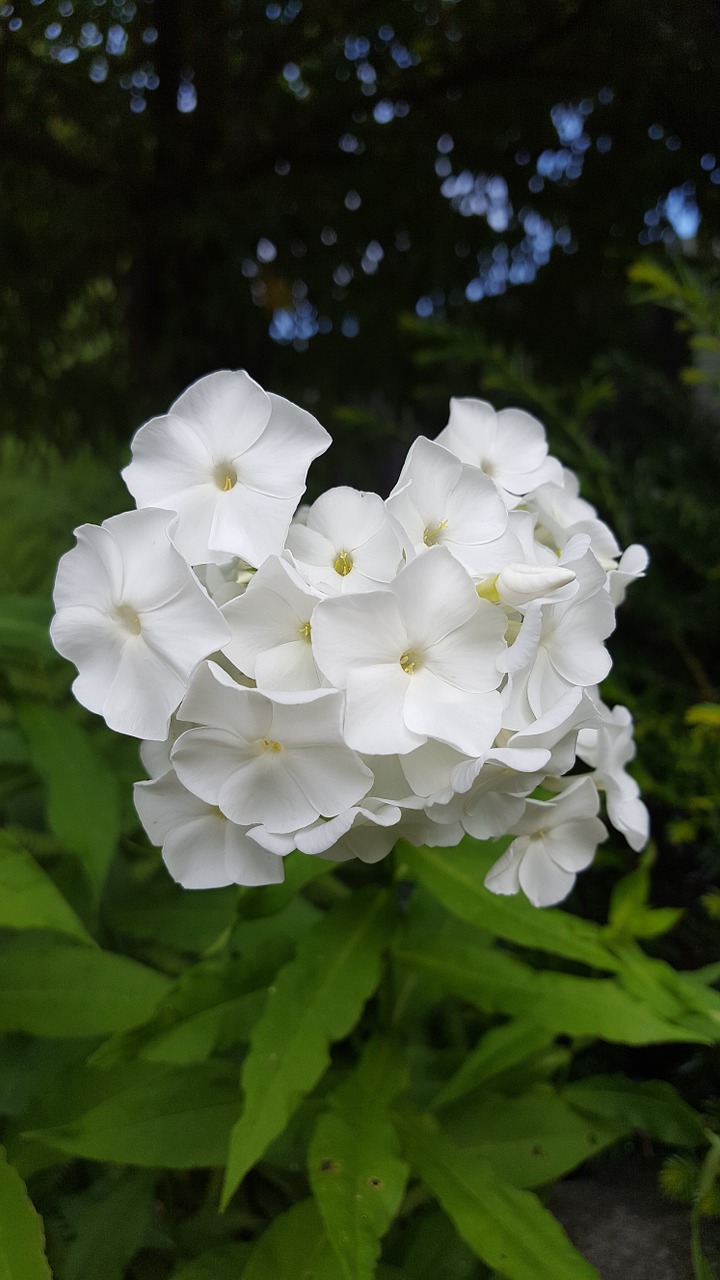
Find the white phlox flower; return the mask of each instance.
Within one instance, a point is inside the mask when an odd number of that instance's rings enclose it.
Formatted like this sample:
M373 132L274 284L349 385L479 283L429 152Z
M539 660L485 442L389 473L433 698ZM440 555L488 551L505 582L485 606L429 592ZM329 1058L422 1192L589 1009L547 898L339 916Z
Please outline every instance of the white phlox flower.
M598 723L598 713L592 701L583 690L572 688L544 715L526 729L515 733L501 732L496 744L484 759L456 765L451 774L451 783L456 792L460 819L466 832L480 839L496 838L510 830L523 812L525 799L540 785L548 774L563 775L574 765L576 744L581 728Z
M408 539L407 549L420 553L433 546L445 546L471 574L483 574L489 564L501 566L507 556L517 555L514 540L503 539L508 527L507 511L494 483L476 467L464 465L451 452L421 436L412 445L397 484L387 500L388 509L401 525ZM498 540L503 540L502 547L497 547Z
M333 687L346 689L345 740L356 750L372 754L405 753L433 737L470 754L479 754L491 744L500 726L501 706L497 660L504 646L505 616L488 602L479 599L470 577L445 547L434 547L402 569L387 591L323 600L313 615L312 642L318 665Z
M395 576L401 563L402 550L396 529L381 498L375 494L342 486L326 492L310 507L303 512L302 520L293 522L287 535L287 547L302 574L311 585L326 595L373 591L390 583Z
M109 727L129 735L162 741L166 738L171 715L183 697L191 674L200 661L223 646L229 638L228 626L169 538L174 519L167 511L149 509L112 516L99 527L85 524L75 531L78 545L60 559L54 591L56 613L50 629L55 649L75 664L79 672L72 689L79 703L103 715Z
M176 400L167 414L140 427L124 477L139 509L77 530L77 546L59 563L52 641L77 667L74 695L113 728L143 739L139 754L150 778L135 787L137 814L175 880L189 888L279 883L284 857L293 851L331 861L379 862L398 841L449 849L464 838L516 837L485 880L496 894L523 892L538 907L563 900L607 833L597 814L601 795L609 821L636 851L648 840L648 814L627 766L633 756L632 719L625 707L606 708L597 689L612 665L605 644L626 591L647 569L647 551L636 544L622 552L612 532L580 494L577 478L550 455L543 426L522 409L496 410L477 398L452 400L449 421L436 440L416 439L389 499L342 485L299 507L309 464L331 441L312 415L258 386L246 372L221 371L201 379Z
M607 570L614 568L617 559L620 555L620 548L614 535L607 525L599 519L595 507L579 496L579 485L576 475L564 468L560 482L544 484L533 492L530 501L531 508L536 513L539 524L556 549L562 550L570 539L578 535L587 535L589 544L600 564Z
M163 858L173 879L187 888L215 888L235 883L247 886L281 882L285 877L282 859L260 847L247 837L247 829L230 821L216 808L199 799L182 786L173 770L155 779L134 784L135 806L151 843L162 847Z
M198 670L179 712L179 719L188 719L197 725L179 736L170 757L182 784L209 804L216 805L232 821L248 827L261 824L282 835L310 824L320 816L333 817L361 799L369 789L374 776L343 740L341 733L342 695L334 690L319 690L272 697L253 689L240 688L218 665L209 662Z
M518 836L486 875L485 886L495 893L511 895L521 890L535 906L549 906L561 901L571 892L578 872L589 866L593 859L598 845L607 838L606 828L597 816L599 805L598 794L590 776L583 776L569 783L554 801L527 800L522 817L513 823L512 830Z
M289 561L282 557L270 556L253 576L244 593L225 605L222 612L231 629L232 638L224 647L224 653L237 668L253 679L261 690L296 691L319 688L323 684L314 659L311 641L311 620L314 609L321 595L304 582Z
M577 752L579 758L592 767L594 781L605 793L607 816L613 827L623 835L632 849L637 852L643 849L649 837L649 812L641 799L638 784L624 768L635 757L635 744L633 738L633 721L629 709L619 705L611 709L600 702L600 722L597 728L585 728L579 734Z
M294 510L305 488L306 474L311 461L327 449L332 439L312 415L281 397L267 393L244 371L219 371L198 380L173 403L167 415L153 419L138 430L132 443L133 460L121 474L139 507L156 506L177 512L176 546L192 566L239 556L257 568L269 554L281 552Z
M545 431L541 423L529 414L519 409L508 409L497 412L486 401L470 398L451 398L448 424L435 440L456 455L461 461L478 467L491 477L509 507L517 506L520 498L546 483L560 483L562 474L560 463L549 455Z
M570 600L541 605L536 601L528 606L517 636L505 655L500 657L500 665L511 674L512 700L508 710L508 724L519 729L545 713L571 686L589 687L603 680L611 668L611 659L604 642L615 627L615 613L605 586L606 576L589 550L573 566L579 589Z

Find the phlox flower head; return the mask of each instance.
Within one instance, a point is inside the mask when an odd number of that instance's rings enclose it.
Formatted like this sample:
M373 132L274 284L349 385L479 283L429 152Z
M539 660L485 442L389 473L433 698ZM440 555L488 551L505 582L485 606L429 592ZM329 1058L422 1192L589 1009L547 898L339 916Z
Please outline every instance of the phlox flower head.
M189 889L278 883L288 855L372 864L386 857L398 840L449 849L464 839L513 839L484 882L496 894L524 893L539 908L564 900L608 833L600 812L637 852L648 841L648 814L629 769L634 753L632 717L625 707L605 707L597 687L612 667L606 644L625 594L648 567L644 547L622 549L593 506L580 496L578 478L551 455L542 423L521 409L495 410L482 399L452 399L449 422L435 439L417 438L387 499L342 484L299 509L310 463L331 444L326 430L305 410L263 389L244 371L223 371L202 378L136 433L124 477L138 509L77 530L77 546L60 561L55 589L54 644L77 668L74 695L114 729L142 739L141 759L149 778L135 785L135 806L150 841L159 846L171 877Z

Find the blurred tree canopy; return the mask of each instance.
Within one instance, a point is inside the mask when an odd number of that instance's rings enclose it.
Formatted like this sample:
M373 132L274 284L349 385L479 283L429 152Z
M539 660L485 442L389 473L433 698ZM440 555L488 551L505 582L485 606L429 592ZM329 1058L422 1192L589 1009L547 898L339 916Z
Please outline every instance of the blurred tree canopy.
M395 424L418 393L413 336L398 325L403 312L463 327L480 325L488 338L529 348L550 379L575 378L597 352L617 343L659 368L677 368L684 357L670 321L625 306L625 273L641 241L709 251L720 198L720 166L711 150L720 103L717 69L720 18L712 0L481 0L338 0L331 7L318 0L18 0L0 6L0 249L3 262L0 352L4 390L0 424L14 433L68 443L84 437L125 439L142 417L161 410L191 379L213 368L245 366L260 380L301 399L339 433L335 406L371 406L375 417ZM356 483L379 483L370 463L356 475L357 417L339 423ZM365 419L359 453L372 453L376 438Z

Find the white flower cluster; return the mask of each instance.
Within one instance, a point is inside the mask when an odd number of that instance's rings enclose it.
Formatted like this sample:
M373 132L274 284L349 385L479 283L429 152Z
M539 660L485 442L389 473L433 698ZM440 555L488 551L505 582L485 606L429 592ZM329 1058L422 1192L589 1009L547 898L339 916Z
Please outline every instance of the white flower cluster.
M496 894L523 892L538 906L561 901L608 832L598 816L602 791L608 819L637 851L647 840L647 812L625 767L634 753L630 712L603 705L596 688L612 666L605 644L628 583L644 573L648 556L638 545L621 552L612 533L578 492L577 479L549 455L543 426L520 409L496 412L483 400L454 399L447 426L435 441L416 439L390 498L339 486L297 511L310 462L329 446L331 438L310 414L261 388L243 371L205 376L133 438L133 460L122 474L139 509L77 529L77 546L60 561L55 592L54 644L78 669L74 695L115 729L145 739L141 752L150 780L136 784L136 809L176 880L190 888L277 882L283 879L283 856L294 849L335 860L384 858L400 836L415 844L453 846L463 837L516 836L485 881Z

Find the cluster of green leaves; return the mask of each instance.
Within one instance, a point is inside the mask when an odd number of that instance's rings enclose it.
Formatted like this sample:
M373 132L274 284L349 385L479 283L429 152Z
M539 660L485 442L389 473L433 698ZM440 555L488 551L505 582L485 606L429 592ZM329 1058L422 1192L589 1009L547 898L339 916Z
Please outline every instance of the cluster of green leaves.
M692 1153L707 1144L702 1118L664 1082L572 1074L573 1058L594 1038L627 1045L720 1043L720 998L701 976L679 973L641 951L633 934L647 934L647 908L635 882L618 886L608 926L594 924L558 910L538 912L523 900L496 900L481 885L499 847L469 840L453 851L402 848L393 879L379 885L364 868L349 871L292 855L283 887L184 894L156 869L153 855L129 845L110 870L80 853L85 893L60 885L52 862L27 848L19 831L1 842L0 1017L3 1045L0 1093L7 1164L1 1168L0 1226L9 1277L48 1276L40 1227L19 1178L24 1178L45 1220L48 1256L59 1280L89 1276L150 1276L337 1280L434 1274L440 1256L449 1276L493 1273L514 1280L559 1276L581 1280L596 1274L570 1243L536 1191L636 1131Z
M19 1178L25 1178L44 1217L49 1257L60 1280L91 1276L238 1276L266 1280L302 1275L327 1280L438 1274L439 1256L449 1275L484 1275L474 1259L510 1278L594 1276L536 1192L633 1132L691 1152L707 1143L701 1117L663 1082L634 1083L620 1075L569 1078L574 1052L596 1037L620 1044L720 1043L720 998L704 981L645 956L632 935L647 932L647 910L636 882L620 883L606 928L555 909L539 913L523 900L497 900L482 887L483 875L500 848L466 840L457 850L402 849L393 884L292 855L283 887L184 894L154 867L152 856L131 845L110 871L79 851L85 880L85 916L78 891L62 891L53 864L5 832L1 846L0 1026L4 1043L0 1075L5 1149L0 1214L9 1277L48 1276L40 1227ZM95 814L85 821L109 834Z

